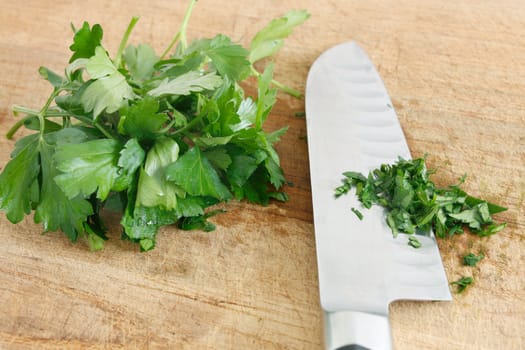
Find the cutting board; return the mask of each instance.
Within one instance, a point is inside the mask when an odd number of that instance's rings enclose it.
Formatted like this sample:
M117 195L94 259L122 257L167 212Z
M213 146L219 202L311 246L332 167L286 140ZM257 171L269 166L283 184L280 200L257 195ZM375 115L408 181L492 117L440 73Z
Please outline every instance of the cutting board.
M471 274L475 284L451 302L396 302L390 306L395 349L521 349L525 347L525 213L525 7L522 1L503 0L485 1L347 1L199 0L188 28L190 38L210 37L220 32L245 45L268 21L292 9L306 8L313 16L291 36L275 59L275 78L303 91L308 69L316 57L328 47L347 40L358 40L374 61L387 86L414 157L428 153L428 166L439 169L433 180L440 185L450 185L467 172L465 190L510 208L497 219L508 222L508 227L497 235L483 239L467 234L440 241L440 247L449 281ZM322 349L322 334L311 205L305 119L295 114L304 111L304 101L281 94L267 124L269 131L288 125L289 130L277 147L288 182L289 202L262 207L233 201L226 205L227 212L212 218L218 229L210 233L180 231L173 227L161 229L156 250L141 254L134 245L119 240L118 217L107 213L111 238L102 252L90 252L83 241L73 245L60 233L41 234L42 229L29 217L17 226L8 222L3 212L0 216L0 349ZM186 7L185 1L27 1L23 3L1 0L0 23L0 129L3 135L16 120L10 110L13 103L39 108L51 90L36 72L40 64L60 72L67 62L72 35L70 22L79 27L84 20L103 25L105 48L114 53L131 16L141 16L130 42L148 42L160 53L177 30ZM461 266L461 257L470 251L484 253L486 257L475 269ZM0 166L4 166L15 141L0 138ZM256 91L253 80L245 84L249 93Z

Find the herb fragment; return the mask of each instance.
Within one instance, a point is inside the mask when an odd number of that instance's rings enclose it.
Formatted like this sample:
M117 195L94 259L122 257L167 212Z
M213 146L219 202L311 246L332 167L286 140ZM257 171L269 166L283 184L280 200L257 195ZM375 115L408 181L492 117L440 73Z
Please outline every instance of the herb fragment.
M14 115L24 115L6 134L10 139L22 126L35 132L18 140L8 162L0 175L0 207L11 222L17 223L35 209L34 222L42 223L45 232L62 230L72 242L84 237L92 250L102 249L107 238L100 213L105 207L121 211L122 238L137 243L143 251L154 249L156 242L155 238L160 226L175 224L184 229L201 229L207 231L215 228L207 219L223 210L210 210L213 205L235 198L265 205L272 199L284 201L288 198L281 188L286 182L275 146L287 128L269 132L263 127L276 101L277 88L298 97L300 93L274 80L272 63L267 64L261 73L254 67L256 63L277 53L293 30L310 16L306 11L292 11L272 21L256 35L247 50L224 35L187 42L186 27L197 0L191 0L178 32L160 56L148 44L128 45L128 40L139 18L132 18L122 38L117 53L113 56L103 47L103 27L85 22L74 34L69 62L62 75L41 66L39 75L50 83L52 91L44 106L38 110L20 106L13 106ZM257 96L247 96L240 83L249 77L255 77L257 84Z
M484 258L484 254L476 255L472 253L469 253L463 257L463 261L464 265L469 266L476 266L476 264Z
M363 219L363 215L359 210L355 208L351 208L351 211L360 219L358 220L362 220Z
M464 225L479 236L487 236L495 233L506 227L505 223L498 224L493 221L492 215L507 209L497 205L471 196L460 189L459 185L452 185L446 188L438 188L430 179L425 163L425 157L411 160L399 159L395 164L384 164L372 171L366 176L360 173L351 171L343 173L344 177L340 186L335 189L335 196L338 197L348 193L351 189L355 187L358 199L365 208L369 208L373 205L379 205L387 209L386 221L394 236L400 233L412 234L418 231L428 232L432 228L438 238L442 238L462 233ZM464 181L465 177L461 177L460 184Z
M408 241L408 245L409 245L416 249L421 247L421 243L420 242L417 238L413 236L409 236Z
M456 281L449 283L452 285L457 285L457 293L462 293L468 286L472 284L474 280L473 279L472 277L468 276L466 277L464 276L462 277Z

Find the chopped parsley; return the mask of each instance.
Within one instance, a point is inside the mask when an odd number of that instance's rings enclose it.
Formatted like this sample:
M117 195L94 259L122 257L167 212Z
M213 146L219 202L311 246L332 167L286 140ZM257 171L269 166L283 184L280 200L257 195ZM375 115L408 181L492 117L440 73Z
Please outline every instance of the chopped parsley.
M505 208L469 195L462 190L459 185L464 181L465 177L461 178L459 184L439 189L430 179L425 163L425 158L407 160L400 158L395 164L384 164L369 173L368 176L352 171L345 172L341 185L335 189L335 197L345 195L353 188L363 207L369 208L373 205L378 205L387 209L386 221L395 237L400 233L413 234L419 232L428 232L431 228L437 237L442 238L456 234L463 233L465 227L479 236L489 236L499 231L505 227L506 223L495 223L491 215L507 210ZM418 243L411 243L413 247ZM413 237L411 242L415 242Z

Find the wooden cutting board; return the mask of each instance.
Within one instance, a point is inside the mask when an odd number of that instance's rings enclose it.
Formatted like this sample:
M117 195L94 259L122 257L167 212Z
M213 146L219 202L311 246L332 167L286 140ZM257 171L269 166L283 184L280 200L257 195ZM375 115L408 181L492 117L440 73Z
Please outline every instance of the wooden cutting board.
M467 172L466 190L510 208L497 218L508 222L508 228L492 237L481 239L468 234L439 242L448 278L452 281L463 275L474 275L475 284L463 294L455 294L451 303L397 301L390 307L395 349L525 349L525 207L525 6L521 0L453 1L348 1L200 0L189 25L190 38L215 36L219 31L246 45L255 32L269 21L291 9L306 8L313 16L291 36L276 59L276 79L303 90L309 65L324 50L342 41L357 40L371 56L388 88L414 156L428 155L429 166L440 168L434 179L440 186L454 183ZM228 212L213 219L218 229L211 233L180 231L172 227L161 230L155 251L140 254L135 246L119 240L118 218L109 216L112 238L103 252L91 253L84 242L72 244L61 233L40 234L42 230L30 218L15 226L0 214L0 349L119 349L322 349L322 337L308 168L305 120L294 113L304 111L304 102L281 94L268 123L269 130L289 125L290 129L278 147L288 182L289 203L260 207L234 201L226 206ZM9 108L15 103L40 108L50 91L48 85L37 76L40 64L59 71L66 65L71 38L70 21L78 27L85 20L103 25L105 47L114 53L131 16L138 14L141 18L131 38L132 43L149 42L160 53L177 30L186 6L185 1L56 1L33 0L22 2L0 1L0 128L3 135L15 121ZM461 267L461 256L471 251L483 251L486 257L476 268ZM0 165L4 167L14 143L1 137ZM246 86L253 93L253 81Z

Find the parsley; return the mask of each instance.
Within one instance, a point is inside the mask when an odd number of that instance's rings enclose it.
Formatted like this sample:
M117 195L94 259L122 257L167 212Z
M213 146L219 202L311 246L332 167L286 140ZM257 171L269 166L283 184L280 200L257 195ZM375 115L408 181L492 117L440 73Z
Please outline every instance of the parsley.
M442 238L463 232L464 227L468 227L470 231L480 236L492 235L505 227L505 223L495 223L491 216L507 209L471 196L460 189L459 185L452 185L446 188L438 188L430 179L425 163L425 158L406 160L401 158L394 164L384 164L367 175L351 171L345 172L341 185L335 189L335 197L348 193L353 187L359 200L365 208L369 208L373 205L380 205L387 210L386 221L394 236L400 233L413 234L419 232L427 232L432 228L438 238ZM408 243L415 247L419 242L415 243L415 236ZM460 184L464 181L465 177L461 177Z
M470 253L463 257L463 261L464 265L469 266L476 266L476 264L484 258L484 254L476 255L472 253Z
M62 75L41 66L39 75L50 83L53 91L41 109L13 106L14 115L24 115L7 133L9 139L23 126L35 132L18 140L7 164L0 175L0 207L11 222L18 223L34 209L34 221L42 224L45 231L62 230L72 242L84 237L92 250L102 249L107 238L100 213L105 208L122 211L122 238L139 244L144 251L155 248L155 236L161 226L175 224L184 229L201 229L207 231L215 228L207 219L223 210L210 209L213 205L233 199L246 200L265 205L272 199L284 201L288 199L281 187L286 183L275 146L287 128L269 132L262 128L276 101L277 88L296 96L300 93L274 80L272 63L259 72L254 64L277 53L294 28L310 17L306 11L292 11L272 21L255 36L247 49L223 35L187 42L186 28L196 0L191 0L179 30L160 56L148 44L128 45L128 39L139 18L132 18L115 55L111 55L103 46L103 28L98 24L91 26L86 21L74 34L70 59ZM257 79L257 94L247 97L240 83L250 77Z
M416 249L421 247L421 244L419 240L414 236L409 236L408 239L408 245L409 245Z
M449 283L452 285L457 285L457 293L462 293L468 286L472 284L474 280L472 277L469 276L465 277L466 276L462 277L456 281Z

